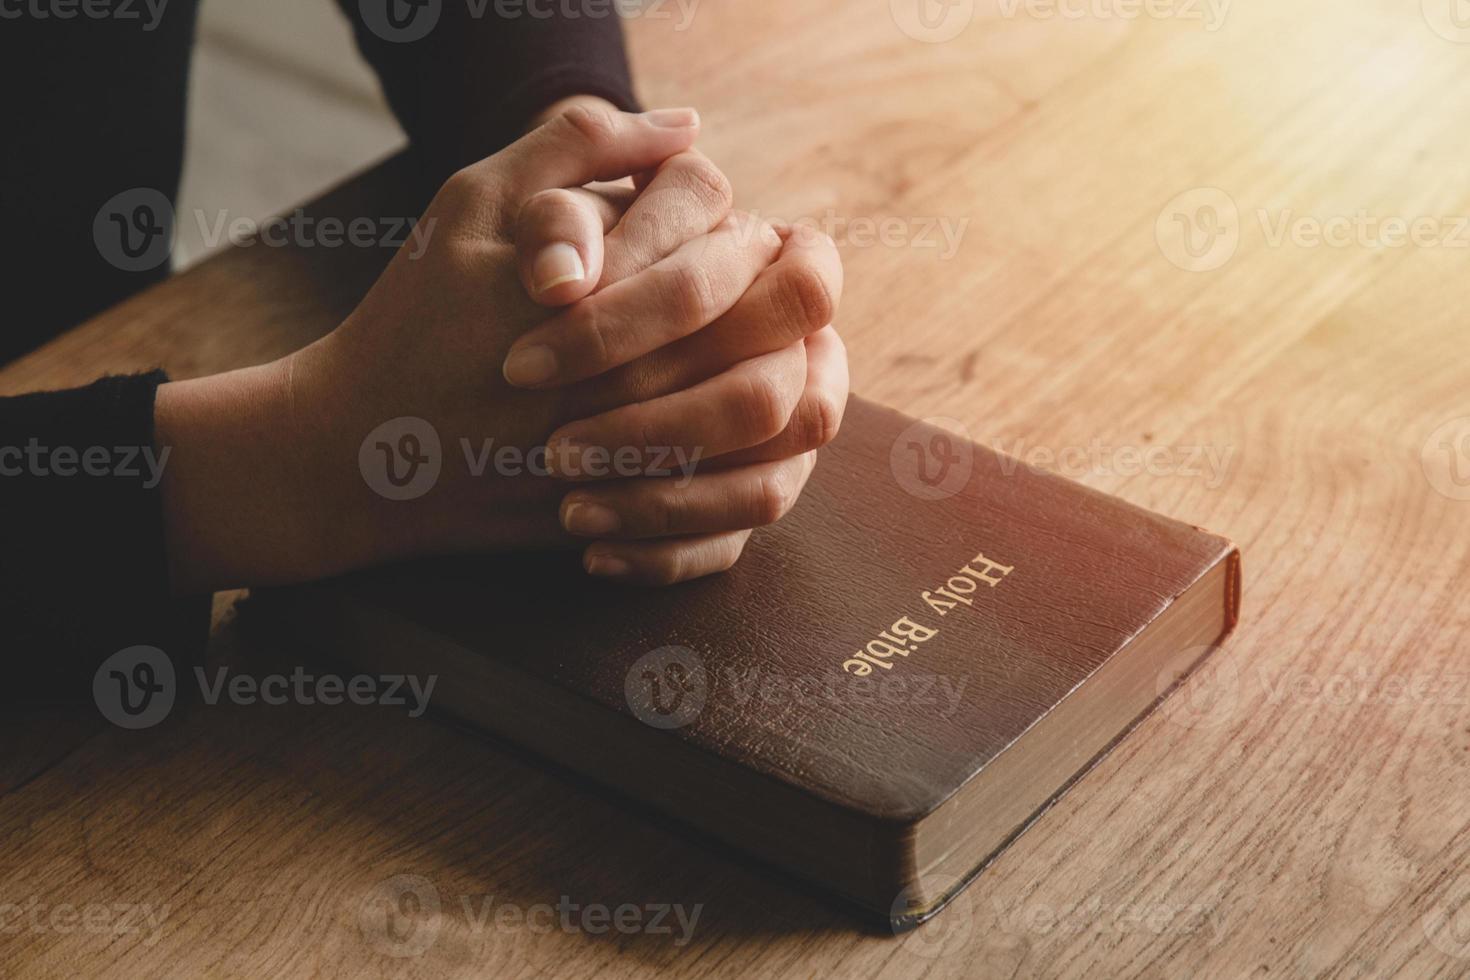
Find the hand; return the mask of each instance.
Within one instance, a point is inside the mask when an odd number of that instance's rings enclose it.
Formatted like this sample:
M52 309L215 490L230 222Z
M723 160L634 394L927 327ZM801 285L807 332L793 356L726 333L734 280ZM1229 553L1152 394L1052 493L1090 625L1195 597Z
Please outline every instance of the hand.
M523 203L538 192L647 170L691 144L695 127L690 116L603 116L575 112L450 180L425 216L437 229L421 259L400 253L357 311L334 334L274 365L161 388L156 416L159 442L175 448L164 488L171 566L178 591L304 579L415 554L541 545L566 541L555 520L560 487L546 479L472 478L456 455L458 437L495 436L497 446L533 447L557 424L653 396L640 417L738 462L783 439L809 373L806 343L747 360L698 382L699 392L669 387L693 375L681 357L627 365L622 380L610 376L549 391L519 391L499 378L497 369L514 339L550 317L519 288L512 234ZM781 240L746 219L723 219L690 252L675 251L599 294L604 310L636 315L652 323L689 322L729 311L782 248ZM382 422L408 414L428 420L444 437L444 474L434 491L415 501L388 501L374 494L356 469L363 438ZM696 307L668 283L688 282L694 255L723 269ZM712 545L691 539L680 553L674 577L701 573ZM660 581L670 578L667 565L642 573L635 560L624 573ZM671 413L697 404L696 425L675 425ZM710 409L737 410L743 398L761 411L736 414L733 424ZM557 472L581 469L587 460L573 453ZM641 478L609 486L631 487L653 479ZM295 456L281 453L282 435Z
M676 480L624 480L576 490L562 502L562 522L570 533L604 539L586 549L585 564L596 573L610 567L643 580L662 583L726 568L740 555L751 528L776 521L791 508L813 469L816 448L826 444L838 430L848 390L845 350L830 323L842 284L840 260L830 239L807 229L779 228L782 252L732 308L702 329L680 339L662 332L678 324L619 313L617 298L601 291L518 340L511 354L540 344L555 352L535 359L556 364L555 375L526 378L507 365L510 378L539 386L577 382L584 391L603 392L603 401L616 401L633 391L647 399L562 428L551 439L611 451L654 433L678 446L693 436L670 430L664 418L693 431L703 424L698 410L707 404L702 380L746 359L801 349L808 371L801 397L779 434L758 446L715 458L717 473L696 476L687 486ZM527 207L524 217L540 231L522 230L522 275L532 281L538 242L577 239L578 221L541 220L548 212ZM629 222L626 216L607 238L608 265L601 282L617 284L632 255L660 252L658 246L617 237L626 229L668 229L667 221ZM575 247L593 255L601 243L600 233ZM568 197L561 200L600 209L587 198ZM586 290L585 280L557 288ZM562 227L551 237L539 232L560 223ZM758 418L759 407L746 410L745 419ZM645 195L634 207L651 205Z
M644 355L672 338L658 330L678 325L583 307L516 342L506 366L508 379L536 388L600 375L608 387L624 392L654 383L662 390L676 390L699 381L731 364L798 344L807 356L808 374L802 398L781 434L760 447L716 460L721 473L697 476L686 487L676 480L624 480L567 495L560 513L569 533L607 539L589 546L583 558L591 572L616 571L651 582L668 582L728 567L739 555L753 527L779 520L799 496L816 460L812 450L833 438L840 423L848 386L845 353L831 322L843 281L840 260L830 238L807 229L780 228L781 256L716 324ZM728 204L729 182L701 155L691 150L638 177L641 194L621 185L547 190L530 199L522 211L517 236L522 281L531 296L548 305L568 304L619 282L703 233ZM647 436L649 406L621 410L556 435L607 449L626 443L634 431Z

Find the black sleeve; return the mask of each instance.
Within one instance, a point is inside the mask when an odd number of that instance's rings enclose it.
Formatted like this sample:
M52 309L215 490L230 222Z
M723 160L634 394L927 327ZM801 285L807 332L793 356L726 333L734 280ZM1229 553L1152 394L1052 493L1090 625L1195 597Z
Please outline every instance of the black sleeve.
M352 23L359 48L377 72L389 102L417 152L438 179L509 144L538 112L557 100L575 94L597 95L629 111L637 110L623 40L621 18L612 2L589 4L569 17L566 4L542 0L337 0ZM387 21L388 11L396 11L396 19Z
M200 660L208 633L210 598L177 599L170 594L159 481L168 457L153 445L153 406L163 374L141 376L105 378L86 388L0 399L0 534L5 539L0 561L0 607L7 669L4 702L75 702L91 700L93 678L100 664L114 653L135 646L154 646L168 655L178 676Z

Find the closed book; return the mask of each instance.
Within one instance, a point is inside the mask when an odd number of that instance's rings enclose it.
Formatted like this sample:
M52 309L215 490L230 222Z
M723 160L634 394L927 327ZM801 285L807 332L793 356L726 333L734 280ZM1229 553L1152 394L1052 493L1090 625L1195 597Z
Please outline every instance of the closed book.
M433 706L802 878L899 930L933 915L1167 696L1235 626L1240 590L1239 551L1227 540L1026 465L939 428L853 397L840 436L823 451L806 491L785 520L754 533L740 562L726 573L660 590L623 586L586 577L575 554L541 554L415 563L275 593L264 600L300 637L360 670L438 675Z

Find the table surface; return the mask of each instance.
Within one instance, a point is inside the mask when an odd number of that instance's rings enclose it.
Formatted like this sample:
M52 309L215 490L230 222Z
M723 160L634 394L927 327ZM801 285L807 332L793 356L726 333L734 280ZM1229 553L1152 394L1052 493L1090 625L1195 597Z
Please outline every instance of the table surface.
M0 778L0 900L42 910L0 938L0 972L19 975L644 976L669 968L689 976L1465 976L1470 960L1470 668L1465 655L1470 561L1470 274L1470 168L1464 167L1470 50L1449 1L1064 3L957 0L918 20L911 0L697 5L686 30L673 3L631 25L631 45L648 102L700 105L708 122L704 144L734 178L741 204L781 218L813 217L842 241L848 284L839 324L850 346L856 391L919 416L947 416L982 440L1137 503L1232 536L1245 553L1244 620L1215 663L1097 767L931 926L897 939L865 933L825 904L479 740L391 709L211 707L138 734L103 727L84 713L37 712L6 719ZM379 255L260 247L236 249L120 306L0 373L6 393L83 382L103 372L160 364L183 377L273 358L330 328L371 280ZM699 910L693 934L596 932L597 919L511 918L558 904ZM221 596L211 654L270 662L276 648ZM322 207L344 214L378 214L385 174L353 183ZM421 904L381 909L407 881Z

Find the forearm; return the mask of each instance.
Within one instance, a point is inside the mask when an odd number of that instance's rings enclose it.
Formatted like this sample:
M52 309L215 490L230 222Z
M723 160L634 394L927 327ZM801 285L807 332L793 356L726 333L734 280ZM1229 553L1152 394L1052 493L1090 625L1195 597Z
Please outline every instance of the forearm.
M152 437L154 394L162 375L104 379L86 388L0 399L0 511L5 517L4 553L0 563L0 615L8 625L10 683L0 699L82 700L90 696L93 672L105 658L128 646L148 645L164 650L178 667L199 655L207 632L209 609L207 597L181 603L170 596L158 482L174 461L157 450Z

